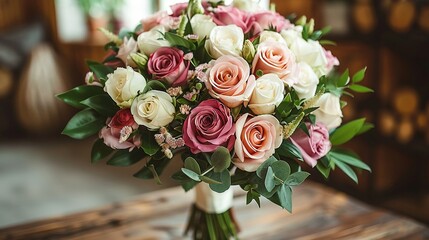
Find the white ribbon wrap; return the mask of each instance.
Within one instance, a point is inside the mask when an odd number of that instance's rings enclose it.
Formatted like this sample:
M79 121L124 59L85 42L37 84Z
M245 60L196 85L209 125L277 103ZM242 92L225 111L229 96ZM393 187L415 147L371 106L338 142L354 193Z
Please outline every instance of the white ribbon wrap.
M226 211L232 207L233 197L233 191L231 187L223 193L219 193L212 191L207 183L201 182L195 188L195 203L197 207L204 211L208 213L214 213L218 214L222 213Z

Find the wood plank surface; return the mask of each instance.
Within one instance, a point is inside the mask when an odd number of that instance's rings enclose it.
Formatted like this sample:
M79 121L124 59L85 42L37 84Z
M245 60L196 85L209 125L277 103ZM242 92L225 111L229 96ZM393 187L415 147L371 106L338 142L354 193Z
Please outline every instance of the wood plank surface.
M240 239L298 239L302 240L319 239L429 239L429 229L425 226L409 219L384 211L370 207L336 191L315 183L308 182L294 189L293 201L294 205L292 214L267 201L262 201L262 206L260 210L256 204L246 205L244 192L235 188L234 207L237 219L241 227ZM187 220L189 208L193 199L193 193L184 193L181 188L177 187L160 191L148 193L130 201L116 204L99 209L12 227L0 230L0 239L27 239L102 240L110 239L119 240L191 239L189 236L183 236L183 230Z

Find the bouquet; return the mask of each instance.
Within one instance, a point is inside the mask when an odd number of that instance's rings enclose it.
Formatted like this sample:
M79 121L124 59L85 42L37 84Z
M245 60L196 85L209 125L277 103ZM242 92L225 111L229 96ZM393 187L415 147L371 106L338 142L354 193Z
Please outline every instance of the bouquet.
M189 2L172 6L172 13L160 12L142 21L135 31L122 31L117 35L101 28L110 41L105 47L109 55L101 62L87 61L90 72L86 75L85 84L57 96L64 102L81 110L66 125L63 134L79 140L98 134L91 153L92 163L108 158L107 165L127 166L143 161L143 168L133 176L144 179L154 179L161 184L160 175L170 161L180 161L184 165L172 177L180 183L186 192L196 186L196 201L189 220L187 231L192 231L195 239L228 239L237 237L238 226L231 212L231 185L239 185L247 194L247 204L255 201L259 206L261 196L290 212L292 208L292 189L303 182L310 174L301 168L316 169L326 178L337 167L357 183L356 169L371 170L353 152L338 147L373 127L362 118L342 124L342 109L346 104L343 95L353 96L351 92L371 92L372 90L360 84L364 76L365 68L350 76L348 71L337 75L333 69L339 65L339 60L322 46L333 42L322 39L330 29L314 30L314 19L288 19L271 10L261 10L251 1L235 0L231 6L224 5L222 1L210 1L190 0Z

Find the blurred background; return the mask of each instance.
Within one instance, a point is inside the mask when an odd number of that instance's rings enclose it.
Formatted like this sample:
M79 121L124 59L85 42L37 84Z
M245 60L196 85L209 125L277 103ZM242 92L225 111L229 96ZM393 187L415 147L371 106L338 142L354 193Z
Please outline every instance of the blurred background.
M75 86L83 84L86 72L85 59L101 61L106 53L103 47L106 40L97 30L101 26L116 32L123 28L133 29L141 19L161 9L166 10L172 3L184 1L161 0L0 0L0 228L12 225L88 209L131 198L139 194L175 185L168 177L172 170L167 170L161 187L150 181L143 181L132 177L142 164L126 168L115 168L102 163L90 165L90 150L94 139L75 141L60 135L61 129L74 111L55 99L54 95ZM354 149L373 170L373 174L359 173L359 186L341 173L335 171L327 182L314 171L311 179L336 188L370 204L397 212L429 224L429 0L271 0L281 14L287 16L293 13L315 18L317 29L327 25L332 26L332 31L328 38L339 45L327 47L341 60L340 72L348 66L353 73L367 65L368 69L364 84L376 90L375 94L357 95L344 110L344 122L363 115L377 126L374 130L348 144L349 148ZM261 5L267 8L269 4L267 0L261 0Z

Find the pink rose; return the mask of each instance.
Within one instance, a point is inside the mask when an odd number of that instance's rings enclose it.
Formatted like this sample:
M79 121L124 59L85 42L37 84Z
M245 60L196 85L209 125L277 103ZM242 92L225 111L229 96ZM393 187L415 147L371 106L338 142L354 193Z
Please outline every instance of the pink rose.
M276 148L280 146L283 140L283 134L282 127L277 119L271 115L261 115L252 117L247 113L239 118L236 123L236 135L235 150L236 158L234 158L234 164L241 169L248 172L254 172L267 159L274 154Z
M244 33L247 33L250 29L251 26L248 23L249 18L248 17L248 13L240 10L237 8L230 6L220 6L214 10L212 14L213 21L219 26L224 26L233 24L239 27L243 30Z
M278 75L281 80L287 85L292 86L298 82L298 77L299 71L297 65L295 56L290 50L287 45L276 41L269 40L264 42L259 45L255 56L252 65L252 73L256 75L256 71L261 70L265 74L272 73Z
M205 83L210 95L214 98L218 99L223 103L230 108L236 107L243 103L243 101L246 106L255 85L255 78L252 74L250 77L250 69L248 63L243 58L225 55L216 60L213 67L207 71L208 73L208 79Z
M340 63L337 57L333 56L332 52L330 50L326 50L324 47L323 50L325 54L327 61L327 66L326 64L327 70L327 72L331 72L334 67L335 66L339 66L340 64Z
M277 12L269 11L261 11L254 13L249 16L250 19L249 22L251 26L250 27L254 36L265 30L269 29L270 27L274 27L277 32L279 32L284 29L291 27L292 25L289 20L286 19L278 13Z
M172 11L172 12L171 16L176 17L178 17L182 15L182 14L186 9L188 5L188 3L186 2L184 3L178 3L170 6L170 8ZM210 6L208 2L209 1L202 1L202 5L204 9L206 9Z
M186 84L187 80L189 65L190 67L190 62L185 63L183 51L179 49L172 47L161 47L151 54L148 61L148 72L153 75L157 79L164 79L170 84L174 87Z
M160 11L156 13L147 18L146 18L141 21L143 29L144 32L149 31L153 28L160 25L165 27L166 31L168 31L171 29L177 29L180 23L180 19L179 17L169 16L167 12L168 11Z
M330 151L331 147L331 143L329 140L329 133L327 129L323 124L317 123L314 125L307 123L307 127L309 132L309 137L303 130L299 129L290 137L293 144L300 150L302 155L305 162L312 167L316 166L318 160L324 156Z
M105 144L113 149L130 149L130 151L136 147L139 147L141 144L139 135L135 135L135 136L129 139L130 136L134 130L138 129L139 125L135 122L130 110L131 109L122 109L117 112L109 122L107 127L102 128L99 135L103 139Z
M228 108L218 101L214 99L210 99L202 102L195 108L194 108L186 119L183 126L183 139L185 143L190 149L193 154L196 154L202 152L213 152L220 146L226 147L230 150L232 150L235 140L234 134L235 132L235 128L232 117Z
M132 38L128 39L126 36L123 41L123 43L120 47L118 51L118 53L116 57L120 59L128 66L135 66L135 64L130 57L130 54L133 53L137 52L137 42Z

